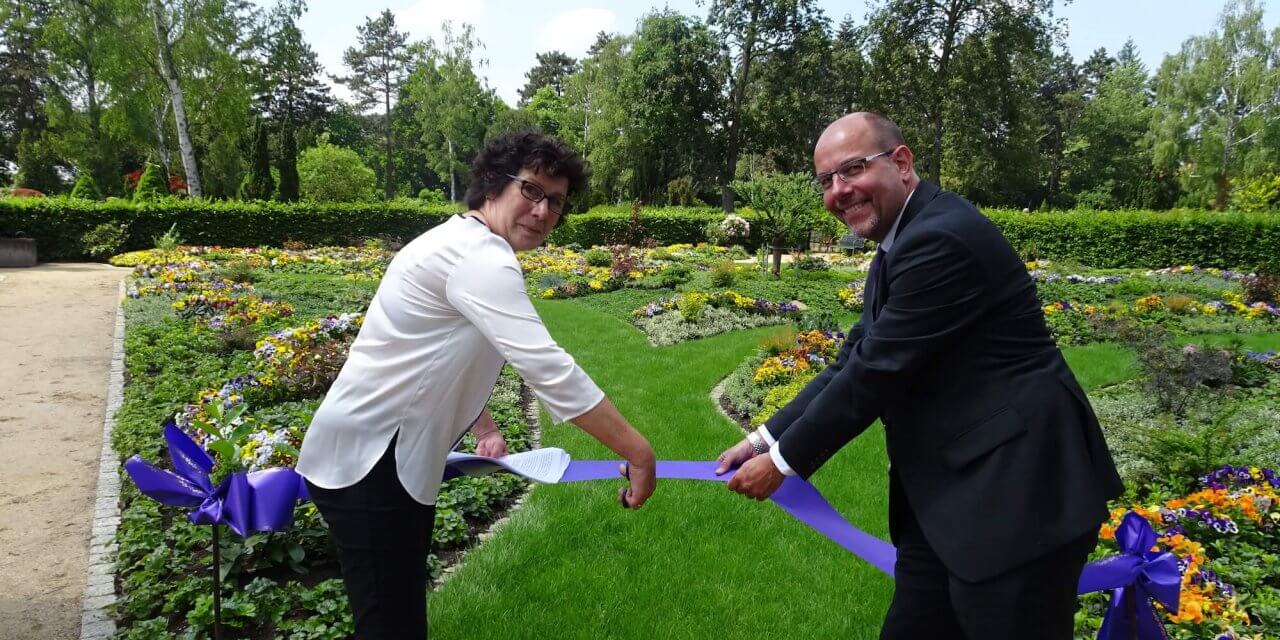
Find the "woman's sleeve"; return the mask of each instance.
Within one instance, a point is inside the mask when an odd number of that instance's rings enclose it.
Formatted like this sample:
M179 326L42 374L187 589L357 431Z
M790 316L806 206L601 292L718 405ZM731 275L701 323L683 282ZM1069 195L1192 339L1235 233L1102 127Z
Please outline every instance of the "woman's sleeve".
M524 287L524 280L517 263L509 256L481 251L461 262L449 277L446 287L446 297L459 312L473 323L546 405L556 422L568 421L593 408L604 399L604 393L561 347L553 340L529 299Z

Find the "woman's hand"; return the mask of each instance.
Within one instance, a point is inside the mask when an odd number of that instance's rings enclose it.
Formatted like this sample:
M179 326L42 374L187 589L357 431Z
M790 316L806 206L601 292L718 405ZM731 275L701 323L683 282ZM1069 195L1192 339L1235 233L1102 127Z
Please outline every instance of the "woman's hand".
M480 456L495 458L499 458L508 455L507 446L501 432L496 430L477 436L476 454Z
M743 440L726 450L716 459L718 464L715 471L716 475L722 475L731 469L737 468L755 456L755 454L748 440L744 438Z

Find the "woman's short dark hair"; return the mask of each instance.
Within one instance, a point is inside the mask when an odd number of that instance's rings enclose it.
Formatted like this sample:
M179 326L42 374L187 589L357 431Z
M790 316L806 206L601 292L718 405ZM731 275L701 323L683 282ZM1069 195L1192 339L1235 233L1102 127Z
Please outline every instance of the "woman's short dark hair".
M581 156L557 138L532 131L502 133L489 141L477 155L472 163L471 180L465 196L466 206L471 209L479 209L488 196L496 196L511 180L508 175L517 175L523 167L553 177L562 177L568 180L568 198L585 190L590 173Z

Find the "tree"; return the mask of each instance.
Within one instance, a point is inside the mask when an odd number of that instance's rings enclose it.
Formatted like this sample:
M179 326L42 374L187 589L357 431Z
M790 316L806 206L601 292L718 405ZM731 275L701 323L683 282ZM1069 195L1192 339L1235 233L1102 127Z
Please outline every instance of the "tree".
M892 115L909 139L927 142L918 149L925 177L939 183L943 180L944 143L948 126L973 124L974 108L982 103L993 108L1008 107L1008 99L1018 97L1020 88L1007 86L994 96L991 83L1018 78L998 73L1011 71L1009 61L1045 48L1058 28L1048 14L1054 0L886 0L868 18L870 84L874 95L871 107ZM989 62L986 73L974 73L963 64L957 65L957 54L967 49L969 62ZM986 117L980 119L990 126L996 118Z
M1275 142L1280 110L1280 33L1267 34L1262 25L1263 10L1254 0L1228 2L1220 18L1218 28L1207 35L1188 38L1177 53L1165 58L1154 80L1156 109L1150 132L1156 167L1177 172L1192 205L1210 205L1217 210L1227 208L1233 178L1253 177L1274 170L1276 163Z
M93 175L87 171L81 170L70 194L72 198L92 200L101 200L103 196Z
M562 52L553 50L545 53L537 53L535 56L537 64L524 74L528 82L519 90L519 97L518 106L524 107L542 87L550 87L554 90L555 96L564 96L564 79L578 70L578 64L575 59Z
M309 201L320 202L344 202L370 200L374 197L377 181L374 171L365 165L355 151L330 144L326 135L321 134L317 146L304 150L298 160L299 179L302 196Z
M717 43L707 27L699 21L670 11L648 14L642 20L630 52L619 91L626 118L625 132L620 140L632 171L630 189L632 196L647 202L661 201L671 180L681 176L713 174L717 158L713 133L721 108Z
M465 175L470 162L484 140L485 131L493 116L498 99L492 89L482 86L472 67L471 56L478 44L469 25L463 25L461 32L455 35L446 21L441 49L432 48L427 55L427 62L421 65L412 81L414 94L419 106L417 116L422 128L423 142L429 166L443 181L447 176L451 201L458 201L459 174Z
M134 192L133 199L135 203L146 202L169 195L168 181L161 166L148 162L145 167Z
M364 25L358 27L359 48L348 48L343 55L344 62L351 71L351 75L334 79L349 87L356 97L359 108L363 110L371 109L381 100L385 117L384 129L386 166L384 174L385 180L385 198L394 198L395 190L393 155L392 100L406 76L406 71L411 60L406 34L396 30L395 19L390 10L384 9L377 18L366 18Z
M582 62L580 71L566 79L565 102L570 114L570 125L559 133L569 144L581 150L592 166L591 193L582 200L592 203L605 202L621 202L630 199L629 187L630 165L627 153L620 141L624 139L627 131L627 108L620 90L623 77L627 72L627 59L633 38L601 33Z
M722 206L725 212L733 211L733 195L728 185L735 172L742 145L744 107L750 98L748 91L752 84L752 66L758 56L789 45L797 35L804 32L820 14L812 0L712 0L708 12L708 22L720 35L722 49L728 53L727 65L731 71L727 76L728 103L723 111L723 146L725 150L722 178Z
M809 231L817 222L822 210L812 186L809 174L801 173L784 174L777 173L760 176L750 181L734 181L730 187L759 215L757 224L763 236L770 241L773 258L772 273L776 276L780 274L781 257L785 245L805 239Z
M109 0L63 0L54 3L40 43L49 53L52 96L47 108L54 133L54 143L60 153L76 163L82 173L89 172L96 181L114 181L120 144L114 144L103 131L104 99L108 85L120 63L118 53L120 46L115 3Z
M58 170L61 161L52 150L47 132L40 132L34 129L28 129L22 133L17 152L17 163L18 169L14 182L14 187L34 189L43 193L50 194L62 192L64 185Z
M238 196L243 200L270 200L275 190L275 183L270 170L269 139L267 127L264 122L258 121L250 166L250 173L246 176L241 184Z
M49 1L37 0L29 2L7 2L0 14L0 78L5 78L0 84L0 166L16 159L23 132L34 131L37 135L48 126L44 108L46 89L49 83L47 51L40 45L41 36L50 11Z
M322 79L323 69L315 52L303 38L296 22L306 10L304 0L282 0L270 13L259 72L256 102L259 109L273 124L288 128L317 126L334 103L328 86Z
M187 109L183 90L174 61L173 48L176 39L184 31L180 29L174 34L174 21L168 8L159 0L148 0L147 7L154 25L160 74L164 81L169 93L169 103L172 108L181 156L188 186L188 193L193 197L200 198L203 194L195 152L187 119Z
M300 188L297 161L297 147L293 129L287 126L282 129L280 146L281 150L278 169L280 178L278 200L285 202L294 202L300 198Z

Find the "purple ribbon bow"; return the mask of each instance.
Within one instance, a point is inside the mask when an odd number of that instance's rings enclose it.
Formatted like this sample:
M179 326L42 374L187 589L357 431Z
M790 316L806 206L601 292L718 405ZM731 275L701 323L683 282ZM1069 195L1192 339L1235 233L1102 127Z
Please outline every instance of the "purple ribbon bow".
M1136 637L1145 640L1162 640L1167 638L1164 627L1150 600L1155 599L1173 613L1179 610L1182 571L1177 557L1173 553L1152 551L1156 541L1156 535L1148 520L1131 510L1124 517L1114 536L1121 549L1121 554L1101 559L1085 566L1079 584L1079 593L1112 590L1112 597L1097 638L1101 640L1128 640Z
M174 471L157 468L136 454L125 462L124 467L141 492L165 505L196 508L187 516L195 524L226 524L242 538L255 531L283 531L290 527L295 502L309 498L304 481L293 469L280 467L251 472L234 472L215 488L210 478L214 460L184 432L171 422L165 424L164 433Z

